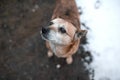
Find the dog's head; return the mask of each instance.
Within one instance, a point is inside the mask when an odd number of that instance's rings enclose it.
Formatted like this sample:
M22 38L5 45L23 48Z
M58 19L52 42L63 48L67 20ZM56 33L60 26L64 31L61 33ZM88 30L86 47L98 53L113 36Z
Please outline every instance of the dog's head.
M45 27L43 27L41 32L42 38L55 44L62 45L67 45L71 43L72 43L73 40L75 40L79 39L86 34L87 31L85 30L77 30L77 28L69 22L66 21L66 20L59 18L57 18L53 20L49 23L49 26Z

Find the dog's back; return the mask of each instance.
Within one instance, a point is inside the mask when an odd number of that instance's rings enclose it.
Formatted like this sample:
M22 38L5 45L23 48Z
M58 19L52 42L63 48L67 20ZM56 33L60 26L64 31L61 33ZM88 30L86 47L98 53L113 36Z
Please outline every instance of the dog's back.
M56 6L53 13L52 19L54 19L58 17L64 19L69 22L73 24L77 29L80 29L80 24L79 17L79 13L76 5L75 0L56 0Z

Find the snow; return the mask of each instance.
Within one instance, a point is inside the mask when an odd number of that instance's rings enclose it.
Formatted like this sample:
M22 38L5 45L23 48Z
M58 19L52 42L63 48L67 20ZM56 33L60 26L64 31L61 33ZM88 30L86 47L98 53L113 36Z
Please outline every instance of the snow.
M82 7L83 14L80 16L81 22L83 22L91 29L89 30L87 35L89 44L87 45L86 46L86 50L90 50L94 59L90 66L91 67L95 70L95 74L94 79L97 80L120 80L120 45L120 11L119 6L120 8L120 0L76 0L78 7ZM98 2L100 3L95 3Z

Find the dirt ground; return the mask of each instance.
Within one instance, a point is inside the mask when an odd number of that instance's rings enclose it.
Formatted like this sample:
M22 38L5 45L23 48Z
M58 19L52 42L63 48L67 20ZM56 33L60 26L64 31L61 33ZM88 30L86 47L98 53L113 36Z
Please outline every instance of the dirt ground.
M0 0L0 80L89 80L91 79L89 77L90 73L86 68L83 62L83 61L87 63L88 65L92 61L92 57L89 51L85 51L83 47L84 44L87 44L86 39L86 37L82 38L82 42L77 53L73 56L74 62L70 65L66 64L65 59L60 59L55 56L51 57L53 58L48 58L47 55L47 50L44 42L41 38L40 33L41 27L47 25L47 24L50 20L55 4L55 0ZM88 56L90 57L89 61L84 58L86 57ZM58 65L60 65L60 68L58 68Z

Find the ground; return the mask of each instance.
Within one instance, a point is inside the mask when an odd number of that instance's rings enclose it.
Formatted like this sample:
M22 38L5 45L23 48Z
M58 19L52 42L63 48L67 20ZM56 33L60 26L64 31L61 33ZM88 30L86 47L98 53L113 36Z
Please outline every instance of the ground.
M41 27L47 25L47 24L50 20L55 4L55 0L7 0L9 1L4 0L0 0L0 80L89 80L89 72L84 65L83 61L87 63L88 64L92 61L92 57L89 51L85 51L82 45L86 44L86 40L85 36L82 40L81 45L78 51L73 57L73 63L70 65L66 64L65 59L60 59L55 56L51 57L53 58L48 58L47 55L47 48L46 50L44 39L43 41L40 35L40 33ZM85 56L86 58L87 56L91 56L90 60L85 60Z

